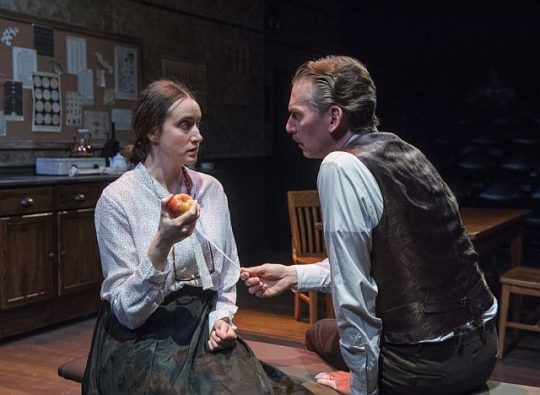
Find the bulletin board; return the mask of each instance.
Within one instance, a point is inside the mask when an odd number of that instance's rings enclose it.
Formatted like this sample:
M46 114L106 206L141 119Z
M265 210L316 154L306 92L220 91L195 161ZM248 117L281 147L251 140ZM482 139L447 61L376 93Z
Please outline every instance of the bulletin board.
M139 40L124 36L82 29L78 27L42 19L29 19L28 17L0 11L0 149L67 149L81 131L90 133L92 146L99 149L111 135L113 121L115 127L116 139L122 142L131 142L133 134L131 124L131 110L139 93L141 82L140 52L141 46Z

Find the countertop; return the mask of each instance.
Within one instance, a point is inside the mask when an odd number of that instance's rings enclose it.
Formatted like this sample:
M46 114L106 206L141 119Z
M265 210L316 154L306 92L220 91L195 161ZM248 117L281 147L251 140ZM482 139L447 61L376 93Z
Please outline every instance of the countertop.
M41 175L36 175L33 168L6 168L1 170L0 171L0 188L13 187L65 184L70 184L92 182L111 182L118 178L121 174L84 175L77 175L73 177L65 176Z

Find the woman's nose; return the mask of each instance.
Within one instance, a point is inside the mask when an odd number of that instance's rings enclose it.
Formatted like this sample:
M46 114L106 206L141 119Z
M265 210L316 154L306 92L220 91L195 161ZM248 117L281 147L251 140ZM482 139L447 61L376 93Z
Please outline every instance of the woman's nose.
M198 127L196 126L195 125L194 132L195 132L192 137L192 140L200 142L203 140L203 137Z

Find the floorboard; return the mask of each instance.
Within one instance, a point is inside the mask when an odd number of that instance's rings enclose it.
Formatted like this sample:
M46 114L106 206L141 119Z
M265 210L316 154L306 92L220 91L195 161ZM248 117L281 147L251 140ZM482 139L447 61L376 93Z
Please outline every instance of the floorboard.
M80 394L80 386L76 383L62 379L56 374L59 365L88 352L95 321L95 316L45 329L9 339L0 342L0 395L38 394ZM235 319L240 334L249 340L267 341L295 347L303 347L304 334L309 325L306 321L297 321L292 318L292 294L288 293L276 298L265 300L258 299L248 294L240 283L238 290L238 299L239 311ZM508 349L503 360L499 361L491 378L492 380L540 387L540 334L528 333L516 345ZM325 311L321 308L321 316Z

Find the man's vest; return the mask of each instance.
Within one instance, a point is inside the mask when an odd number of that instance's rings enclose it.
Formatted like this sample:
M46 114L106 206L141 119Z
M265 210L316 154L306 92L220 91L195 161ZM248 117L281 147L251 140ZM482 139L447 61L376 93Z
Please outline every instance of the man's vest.
M493 304L493 297L477 264L478 257L462 223L456 199L435 168L419 150L391 133L374 132L361 135L343 148L361 160L374 176L381 190L384 204L383 214L373 233L371 274L378 285L378 295L376 301L376 313L383 321L383 341L395 344L412 343L446 334L469 322L481 320L482 314Z

